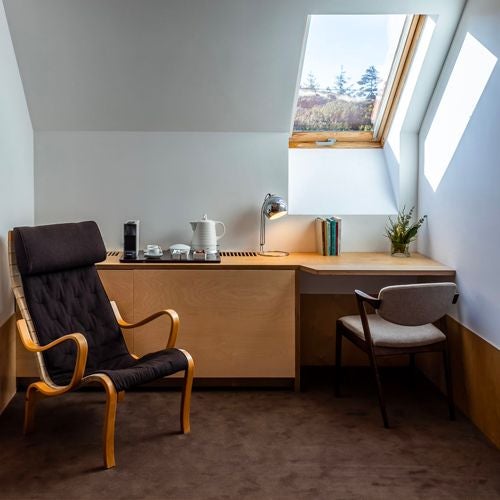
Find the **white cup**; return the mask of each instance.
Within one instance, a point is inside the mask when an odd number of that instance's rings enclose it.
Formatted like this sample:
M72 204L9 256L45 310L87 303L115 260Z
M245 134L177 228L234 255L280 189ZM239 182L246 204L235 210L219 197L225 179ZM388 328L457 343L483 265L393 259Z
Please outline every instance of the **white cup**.
M160 246L156 244L148 244L146 247L146 253L147 255L158 256L162 254L162 250Z

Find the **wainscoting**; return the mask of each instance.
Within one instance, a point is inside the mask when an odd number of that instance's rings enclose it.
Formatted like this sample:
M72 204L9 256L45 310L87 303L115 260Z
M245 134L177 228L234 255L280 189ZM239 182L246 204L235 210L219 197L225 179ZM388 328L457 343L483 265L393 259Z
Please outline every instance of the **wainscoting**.
M455 400L460 410L500 449L500 351L473 332L462 325L452 318L448 317L447 322L449 336ZM431 354L422 356L418 365L425 375L444 391L444 377L440 360Z
M4 410L16 392L16 369L15 358L16 354L15 343L15 318L13 314L0 328L0 413Z

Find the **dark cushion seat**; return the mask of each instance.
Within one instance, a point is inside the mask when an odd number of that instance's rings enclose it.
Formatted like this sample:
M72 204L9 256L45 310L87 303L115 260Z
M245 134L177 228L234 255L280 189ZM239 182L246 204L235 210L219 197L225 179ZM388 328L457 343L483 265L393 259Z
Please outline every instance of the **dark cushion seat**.
M94 264L107 258L102 238L95 222L78 223L31 227L14 228L14 241L18 266L22 279L27 304L40 344L44 345L66 334L78 332L84 334L89 348L85 376L97 373L106 373L119 391L169 375L187 368L187 357L179 350L174 348L149 354L137 360L129 354L120 329ZM44 352L43 355L47 370L53 382L64 386L70 382L76 362L76 345L68 341Z

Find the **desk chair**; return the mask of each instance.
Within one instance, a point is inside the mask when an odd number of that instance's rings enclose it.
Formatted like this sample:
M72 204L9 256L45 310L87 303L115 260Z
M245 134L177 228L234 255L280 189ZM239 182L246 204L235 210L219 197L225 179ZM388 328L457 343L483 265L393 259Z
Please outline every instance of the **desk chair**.
M341 361L342 353L342 340L344 336L368 355L377 386L378 396L384 427L389 428L389 423L377 363L379 357L409 354L412 370L415 362L415 354L425 352L442 352L445 374L450 419L455 420L450 362L446 336L443 332L445 328L445 316L451 304L457 303L458 297L455 283L430 283L425 284L390 286L381 289L377 299L359 290L355 290L360 316L345 316L338 319L336 325L336 364L335 391L337 398L340 394ZM367 314L366 303L375 308L376 314ZM439 321L441 330L432 324Z
M16 323L24 348L35 353L41 380L31 384L26 391L24 433L33 431L35 403L41 398L61 395L90 383L100 384L106 392L106 404L104 430L104 462L106 469L115 466L114 445L114 430L117 405L129 388L181 371L185 372L181 404L181 431L186 434L190 431L189 414L194 362L186 351L174 347L179 326L179 318L175 311L166 309L134 324L129 324L122 319L115 303L109 301L94 264L107 258L102 238L95 222L16 228L9 233L9 257L12 288L22 318ZM129 352L124 341L121 328L136 328L164 315L170 318L170 330L165 350L139 357Z

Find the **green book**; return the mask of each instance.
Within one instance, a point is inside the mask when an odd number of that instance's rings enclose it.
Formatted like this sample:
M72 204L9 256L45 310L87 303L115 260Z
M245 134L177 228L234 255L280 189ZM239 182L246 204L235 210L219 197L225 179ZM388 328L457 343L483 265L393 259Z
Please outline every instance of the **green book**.
M330 228L330 250L329 255L333 255L333 256L337 255L337 222L334 217L330 217L329 216L328 221Z

